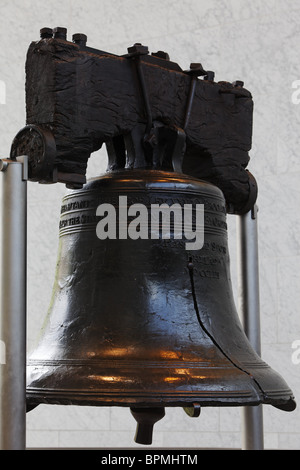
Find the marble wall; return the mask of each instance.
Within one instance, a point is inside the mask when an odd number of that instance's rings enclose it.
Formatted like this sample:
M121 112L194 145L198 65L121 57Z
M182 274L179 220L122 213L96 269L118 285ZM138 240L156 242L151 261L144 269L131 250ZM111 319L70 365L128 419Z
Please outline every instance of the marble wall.
M242 80L252 93L255 102L253 140L249 169L258 180L260 279L262 357L286 379L299 402L300 398L300 364L292 346L295 341L300 340L300 214L300 160L299 156L300 134L300 107L298 90L300 77L300 4L299 0L183 0L88 0L84 2L77 0L49 0L45 2L37 0L0 0L0 125L0 156L8 156L12 139L25 122L24 66L27 49L31 41L39 39L39 30L43 27L63 26L68 28L68 37L77 32L87 33L89 46L123 55L134 42L140 42L148 46L151 51L164 50L185 69L193 62L201 62L206 69L215 71L216 80ZM127 409L113 408L85 408L41 405L27 415L27 447L135 447L133 440L135 422ZM45 186L29 182L28 189L28 349L33 346L49 304L53 282L58 240L58 221L61 199L65 192L64 185ZM241 415L239 409L203 409L200 419L191 420L181 409L168 409L166 417L155 426L153 447L239 448L241 444ZM265 449L300 449L300 429L299 410L288 414L266 406L264 410L264 427ZM235 216L228 216L233 285L236 285ZM102 150L92 155L87 173L93 175L106 169L106 153Z

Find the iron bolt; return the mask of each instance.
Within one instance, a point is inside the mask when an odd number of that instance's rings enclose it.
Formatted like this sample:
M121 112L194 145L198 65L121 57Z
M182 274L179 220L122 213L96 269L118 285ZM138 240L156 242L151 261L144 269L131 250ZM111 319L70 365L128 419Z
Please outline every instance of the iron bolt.
M61 27L57 27L53 29L54 38L59 39L61 39L66 40L67 34L67 28Z
M214 81L214 79L215 73L212 71L207 71L205 76L204 79L210 81Z
M157 51L156 53L152 53L152 57L153 56L166 60L170 60L169 54L167 52L161 51Z
M195 76L203 76L207 74L207 73L203 68L201 63L191 63L190 66L190 70L187 72Z
M45 27L45 28L40 29L40 38L42 39L51 38L53 36L53 32L52 28Z
M72 39L72 41L80 46L85 46L87 41L87 36L85 34L79 33L75 33L77 34L73 34Z
M238 81L235 81L231 84L235 87L242 87L244 86L244 82L242 81L236 80Z
M143 55L147 55L149 51L147 46L144 46L140 43L135 43L135 44L127 49L129 54L134 56Z

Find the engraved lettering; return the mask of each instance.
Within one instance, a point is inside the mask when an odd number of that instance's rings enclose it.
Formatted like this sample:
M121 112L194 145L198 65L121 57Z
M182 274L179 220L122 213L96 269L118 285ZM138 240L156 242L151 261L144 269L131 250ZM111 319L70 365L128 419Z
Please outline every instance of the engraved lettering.
M83 201L79 201L69 202L67 203L62 205L61 210L62 215L63 213L73 211L75 210L86 209L90 207L90 201L88 200L81 200Z

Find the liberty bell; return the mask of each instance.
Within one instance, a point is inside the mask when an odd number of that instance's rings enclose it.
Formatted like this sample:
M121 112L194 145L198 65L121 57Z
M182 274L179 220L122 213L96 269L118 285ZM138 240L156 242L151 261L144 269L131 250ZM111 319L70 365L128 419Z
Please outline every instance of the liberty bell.
M201 64L191 64L190 70L184 72L162 52L150 55L144 46L136 44L122 57L88 48L82 35L74 35L72 43L68 41L59 27L53 31L43 28L40 41L30 44L26 67L27 125L17 135L12 145L11 158L26 153L30 161L30 180L45 183L65 182L69 190L62 202L59 226L59 251L52 298L38 345L28 358L27 373L27 396L28 410L42 403L50 404L129 407L138 424L136 442L151 444L153 424L163 417L165 407L181 407L192 416L198 415L201 407L272 405L286 411L295 409L294 396L283 378L268 366L251 347L237 314L231 286L226 217L228 213L242 214L250 210L256 199L257 189L255 180L246 169L251 141L252 119L252 98L241 82L214 82L214 73L203 70ZM105 142L108 154L108 172L85 182L86 163L91 151L97 150Z

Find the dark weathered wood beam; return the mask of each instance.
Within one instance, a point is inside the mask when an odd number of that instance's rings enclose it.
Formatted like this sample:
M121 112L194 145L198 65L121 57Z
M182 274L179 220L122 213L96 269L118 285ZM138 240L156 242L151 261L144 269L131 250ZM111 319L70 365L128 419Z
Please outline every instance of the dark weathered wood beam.
M43 182L61 181L71 186L82 185L85 180L87 161L91 154L106 143L108 153L108 165L110 169L122 167L159 168L184 172L215 183L223 190L230 211L238 212L256 197L256 183L246 169L251 148L253 103L251 93L243 87L243 83L215 82L213 73L205 71L200 64L191 64L190 70L184 71L163 52L150 55L146 47L138 44L128 48L128 53L121 56L86 47L86 35L73 35L73 42L66 41L66 33L62 27L53 32L41 29L41 39L31 44L28 51L26 65L26 101L27 127L18 133L12 145L12 157L25 152L30 155L30 174L32 180Z

